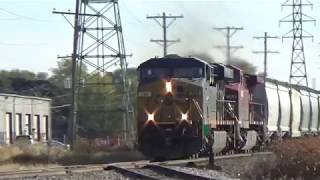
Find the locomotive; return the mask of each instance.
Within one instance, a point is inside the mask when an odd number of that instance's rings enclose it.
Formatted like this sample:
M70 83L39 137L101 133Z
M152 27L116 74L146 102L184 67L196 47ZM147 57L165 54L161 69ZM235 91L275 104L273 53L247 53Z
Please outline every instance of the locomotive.
M294 85L270 79L264 81L260 76L247 74L242 70L234 66L207 62L198 58L173 56L172 55L161 58L151 58L138 66L139 78L137 104L137 125L138 149L148 157L172 159L187 157L208 150L209 140L213 139L213 153L224 153L230 151L245 151L259 148L272 141L281 138L296 138L305 135L316 135L320 129L319 112L319 98L320 92L306 87Z

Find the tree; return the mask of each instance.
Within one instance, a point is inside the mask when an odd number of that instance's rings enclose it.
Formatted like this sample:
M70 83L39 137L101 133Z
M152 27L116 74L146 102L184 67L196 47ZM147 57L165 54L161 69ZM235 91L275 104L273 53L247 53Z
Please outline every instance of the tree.
M70 59L63 59L57 62L57 67L51 69L52 75L49 79L49 81L58 86L62 88L66 87L65 86L65 81L72 78L72 60ZM86 75L87 73L87 67L84 65L78 65L78 69L80 69L81 66L81 73L82 77ZM75 74L79 74L78 72Z
M122 125L121 116L121 92L118 92L116 86L112 84L112 75L108 73L104 74L98 73L90 77L90 78L86 83L84 87L80 89L79 98L78 118L79 126L79 135L92 138L95 137L104 137L112 134L116 132L121 130Z
M40 80L47 80L48 78L48 73L46 72L39 72L36 74L36 78Z
M104 137L122 131L122 100L123 92L120 84L122 80L120 71L118 70L113 73L107 72L104 73L98 72L89 76L86 71L86 67L82 65L81 74L81 78L84 83L79 86L77 98L78 110L77 122L78 134L82 137L87 137L91 138L100 137ZM58 62L57 67L50 70L54 74L48 79L70 94L70 89L64 89L64 83L65 79L71 78L71 60L63 60ZM70 107L62 107L56 115L58 123L66 125L70 114ZM59 100L59 104L70 104L70 95L62 99ZM127 72L131 72L130 68ZM64 120L64 124L60 122ZM135 80L136 76L134 76Z

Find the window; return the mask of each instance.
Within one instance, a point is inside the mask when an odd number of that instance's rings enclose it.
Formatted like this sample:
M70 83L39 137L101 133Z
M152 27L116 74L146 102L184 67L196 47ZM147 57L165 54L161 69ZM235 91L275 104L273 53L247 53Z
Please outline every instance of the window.
M6 143L8 144L12 144L13 142L13 133L12 129L13 129L12 117L12 113L8 113L7 111L6 116Z
M22 114L20 113L16 113L15 122L16 126L15 131L17 136L19 135L23 135L22 126Z
M43 121L42 125L43 123L42 129L45 130L45 140L48 140L49 139L48 135L49 129L49 122L48 121L49 119L47 115L44 115L43 117Z
M157 78L155 79L161 78L159 79L166 78L170 77L170 69L168 68L144 68L146 69L142 69L141 74L141 78L144 79L152 79Z
M25 135L32 135L31 124L31 115L30 114L26 114L25 117L25 127L24 132L25 130Z
M178 78L202 78L204 76L203 69L198 67L182 67L180 68L174 68L174 70L173 77Z
M204 69L201 67L177 67L173 68L146 68L141 70L141 79L157 79L176 78L200 78L204 77Z
M40 141L40 116L38 115L34 115L33 120L33 130L32 128L33 135L35 140Z

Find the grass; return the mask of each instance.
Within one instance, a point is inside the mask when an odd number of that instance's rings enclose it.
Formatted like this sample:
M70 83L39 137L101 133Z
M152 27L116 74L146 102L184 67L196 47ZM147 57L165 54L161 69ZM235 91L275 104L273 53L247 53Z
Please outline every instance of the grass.
M253 168L249 168L246 174L247 178L251 179L255 179L258 177L263 177L267 179L289 179L293 178L294 179L300 178L307 179L318 179L320 176L320 137L306 137L299 139L291 139L276 143L270 147L274 153L276 157L272 158L256 161L258 162L253 163Z
M135 161L145 159L139 152L132 150L125 146L116 147L100 146L95 145L93 141L83 140L76 144L73 151L69 151L64 149L53 147L49 148L43 144L39 144L19 147L17 146L12 146L0 147L0 169L24 169L27 167L33 168L36 167L63 165L70 165L93 164L102 164L115 162L130 161Z

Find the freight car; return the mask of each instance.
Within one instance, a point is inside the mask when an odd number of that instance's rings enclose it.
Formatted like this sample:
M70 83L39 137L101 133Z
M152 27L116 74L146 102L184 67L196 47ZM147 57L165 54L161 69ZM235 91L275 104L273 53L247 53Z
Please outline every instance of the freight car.
M138 142L139 150L148 156L156 158L164 158L168 159L186 157L209 149L209 139L214 139L213 148L215 153L234 151L243 151L261 147L272 141L282 138L290 138L316 134L319 130L319 92L306 87L298 86L270 79L265 82L258 76L246 74L237 67L215 63L211 64L196 58L184 58L176 56L168 56L163 58L153 58L143 63L138 67L139 77L137 112Z

